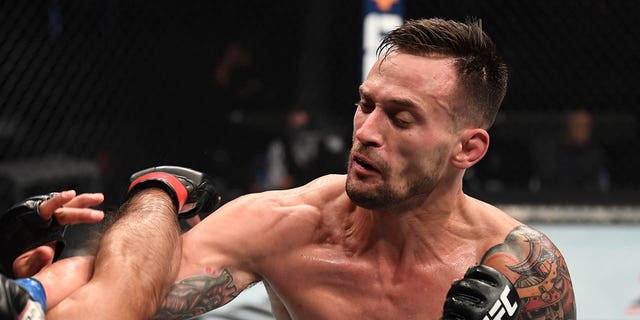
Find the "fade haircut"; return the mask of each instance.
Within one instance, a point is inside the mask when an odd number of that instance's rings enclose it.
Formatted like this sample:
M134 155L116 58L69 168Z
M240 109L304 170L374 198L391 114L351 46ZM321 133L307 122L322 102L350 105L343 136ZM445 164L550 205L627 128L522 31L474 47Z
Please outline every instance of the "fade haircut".
M387 34L383 39L377 50L378 56L385 56L394 51L407 54L421 56L439 55L454 57L458 81L457 95L459 103L453 107L454 121L457 127L470 125L488 129L493 125L497 113L506 93L508 78L508 70L506 65L497 54L495 45L488 35L482 31L481 19L468 19L465 23L437 18L432 19L408 20L401 26Z

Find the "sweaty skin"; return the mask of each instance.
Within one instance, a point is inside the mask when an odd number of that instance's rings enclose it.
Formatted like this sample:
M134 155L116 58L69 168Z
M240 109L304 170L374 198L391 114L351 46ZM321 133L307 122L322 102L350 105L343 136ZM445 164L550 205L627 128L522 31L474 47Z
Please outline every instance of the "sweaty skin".
M484 263L501 271L516 285L523 306L520 319L543 319L548 315L562 315L552 319L575 319L575 306L569 274L561 254L543 234L522 224L497 208L464 194L462 186L464 172L483 158L489 146L489 134L455 110L467 100L459 93L453 57L435 55L419 56L393 51L378 60L359 89L360 97L354 116L353 144L346 175L327 175L299 188L246 195L229 202L177 239L165 240L174 223L159 226L159 218L175 217L170 200L151 196L143 202L165 201L123 222L126 232L113 231L113 242L103 241L108 247L98 253L93 279L58 306L58 319L69 319L69 315L105 319L146 318L157 309L157 319L185 319L227 303L253 283L263 281L270 296L273 311L277 319L440 319L446 295L453 281L462 278L469 267ZM96 306L87 306L87 299L104 300ZM137 237L119 239L132 233ZM138 227L143 222L147 223L145 229Z
M456 217L432 232L414 233L412 224L400 223L392 216L375 217L370 211L354 206L344 192L345 176L331 175L319 179L294 191L274 191L244 197L224 207L184 236L184 252L194 253L183 258L179 277L184 279L175 285L160 313L162 319L202 313L230 301L252 282L263 280L268 288L274 313L278 319L439 319L445 296L453 280L461 278L468 267L479 264L489 249L496 246L487 257L489 264L499 269L524 263L523 273L531 272L537 265L525 263L526 247L515 254L503 253L503 257L497 257L496 248L509 248L512 241L504 242L509 234L525 242L522 233L543 239L540 233L523 225L491 206L466 196L462 200L473 214L469 217ZM568 287L560 291L564 298L556 300L556 306L572 310L573 296ZM519 292L534 291L542 287L538 282L516 283ZM400 237L388 234L390 230L413 235L402 240L402 246L394 245ZM546 261L553 268L565 268L558 259ZM549 242L543 244L546 250L554 250ZM252 219L251 225L243 223L250 215ZM266 212L263 208L275 208Z
M479 161L487 151L489 139L487 132L479 128L455 125L452 108L462 100L456 94L456 79L452 58L439 56L425 57L394 52L377 61L360 89L360 98L354 117L353 143L347 174L324 176L300 188L247 195L227 204L183 235L182 258L177 280L158 313L158 319L182 319L224 305L253 283L263 280L270 296L274 314L279 319L438 319L441 315L446 294L453 281L461 278L468 268L483 262L507 274L525 299L521 319L536 319L549 307L564 310L567 319L574 319L575 308L569 276L561 254L544 235L522 224L495 207L465 195L462 190L462 178L465 170Z

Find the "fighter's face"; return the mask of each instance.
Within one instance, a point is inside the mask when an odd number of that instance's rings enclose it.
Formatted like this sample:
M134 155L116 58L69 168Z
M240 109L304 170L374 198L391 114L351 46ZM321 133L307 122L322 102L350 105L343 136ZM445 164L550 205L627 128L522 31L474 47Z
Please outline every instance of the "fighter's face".
M369 208L382 209L400 205L409 200L425 197L433 191L447 173L452 148L457 138L454 132L451 111L451 102L454 96L456 78L452 59L441 57L421 57L399 53L392 53L385 58L381 59L374 65L365 81L360 88L360 97L354 117L353 144L349 162L347 182L347 193L356 204Z

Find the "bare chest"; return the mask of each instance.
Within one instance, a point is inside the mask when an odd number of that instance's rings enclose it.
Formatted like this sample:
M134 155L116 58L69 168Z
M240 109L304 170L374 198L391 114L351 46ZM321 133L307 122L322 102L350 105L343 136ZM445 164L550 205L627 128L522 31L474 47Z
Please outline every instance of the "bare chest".
M443 263L442 261L416 265L396 265L381 261L343 255L331 248L316 247L298 253L282 262L277 270L271 270L265 277L266 284L272 289L271 294L280 301L292 319L439 319L447 291L454 280L461 278L468 267L474 264L477 257L473 256L465 257L458 256L456 261Z

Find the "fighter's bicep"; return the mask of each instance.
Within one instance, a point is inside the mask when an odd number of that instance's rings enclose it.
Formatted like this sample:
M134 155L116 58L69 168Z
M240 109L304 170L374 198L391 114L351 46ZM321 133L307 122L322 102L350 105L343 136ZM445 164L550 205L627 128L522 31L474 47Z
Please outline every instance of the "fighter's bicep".
M542 233L532 228L525 226L520 226L513 229L507 236L504 242L491 248L484 256L481 263L492 267L502 272L514 285L520 297L522 306L520 319L537 319L541 316L551 316L555 319L576 319L575 302L572 284L566 262L557 247Z
M178 281L194 275L206 274L214 277L226 270L236 274L235 281L241 281L242 286L257 281L258 276L255 267L256 254L260 249L261 244L258 234L248 225L253 224L257 226L260 222L258 217L252 220L247 219L245 214L246 208L236 206L233 211L226 207L221 208L222 212L215 212L181 236L182 245L180 269L178 273Z
M264 193L244 196L224 205L183 235L183 260L187 260L192 263L201 263L210 258L217 260L221 257L241 266L252 272L257 271L248 269L255 269L271 260L286 255L289 251L314 241L317 231L322 225L322 220L315 207L307 205L283 203L281 193Z
M240 292L261 279L261 275L272 266L272 260L282 261L290 252L312 240L318 221L313 207L300 205L285 205L275 196L280 194L271 193L261 196L252 195L242 197L220 208L182 235L182 257L177 280L159 311L158 319L182 319L220 307L235 298Z
M216 239L200 239L199 233L188 237L183 236L183 253L177 278L170 289L156 315L154 319L186 319L204 313L222 306L232 300L241 292L259 280L258 276L253 272L243 256L236 254L230 248L220 245Z

